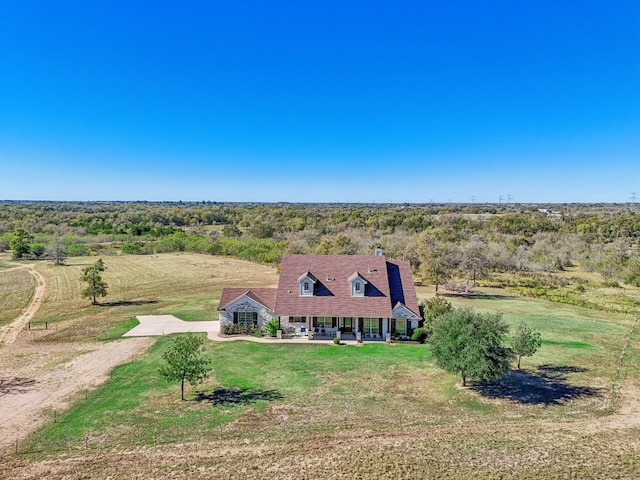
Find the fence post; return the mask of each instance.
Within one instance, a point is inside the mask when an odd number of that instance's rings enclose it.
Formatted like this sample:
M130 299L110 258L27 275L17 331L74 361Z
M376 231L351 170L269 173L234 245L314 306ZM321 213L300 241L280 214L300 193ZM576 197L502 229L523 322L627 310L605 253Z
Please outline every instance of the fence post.
M28 330L31 330L31 323L29 320L28 325Z
M57 421L56 416L56 410L54 410L53 413L54 423L58 422Z
M16 439L15 446L15 454L18 454L18 451L19 441L20 440Z
M45 321L45 329L48 330L48 321Z

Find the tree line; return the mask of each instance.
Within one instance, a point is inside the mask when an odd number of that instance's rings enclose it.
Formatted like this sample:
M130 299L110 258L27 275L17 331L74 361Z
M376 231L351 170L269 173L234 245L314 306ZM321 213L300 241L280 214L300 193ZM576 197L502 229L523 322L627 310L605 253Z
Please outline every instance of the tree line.
M417 278L425 282L464 291L494 272L531 273L553 272L578 264L582 269L599 273L608 279L640 286L640 215L627 205L566 205L543 208L539 205L451 204L427 205L325 204L259 204L155 202L0 202L0 250L12 250L15 258L41 258L60 259L65 256L114 253L139 254L185 251L232 256L267 263L278 263L282 253L333 254L370 254L374 247L382 247L388 257L410 259Z

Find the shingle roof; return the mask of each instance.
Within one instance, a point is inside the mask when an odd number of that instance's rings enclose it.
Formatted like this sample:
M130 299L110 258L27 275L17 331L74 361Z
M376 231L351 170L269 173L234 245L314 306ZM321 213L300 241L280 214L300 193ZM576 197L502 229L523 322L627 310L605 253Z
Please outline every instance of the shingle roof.
M415 288L411 271L410 262L403 260L397 260L393 261L386 261L391 295L391 304L395 307L399 301L403 304L416 315L420 315Z
M226 308L229 304L243 296L247 296L273 311L276 304L276 297L277 289L273 288L253 288L249 289L245 287L233 287L229 288L224 288L221 295L218 310Z
M380 317L391 317L393 307L399 300L415 313L419 314L409 263L405 261L388 262L384 256L330 255L283 255L274 313L278 315ZM317 280L313 296L300 296L298 278L308 272L313 274ZM349 280L356 271L367 283L364 297L352 297Z

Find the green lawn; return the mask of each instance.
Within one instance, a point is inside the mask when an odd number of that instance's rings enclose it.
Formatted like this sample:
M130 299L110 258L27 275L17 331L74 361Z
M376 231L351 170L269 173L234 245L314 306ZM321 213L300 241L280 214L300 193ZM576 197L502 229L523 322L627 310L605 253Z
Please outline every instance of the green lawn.
M616 407L617 389L628 378L640 379L640 330L629 336L633 318L613 317L542 301L507 297L482 297L473 299L457 298L452 301L482 310L500 311L512 326L523 319L542 332L543 344L537 355L523 360L523 369L497 381L460 389L457 377L435 367L427 345L370 343L361 347L309 344L261 344L249 342L207 342L207 355L212 359L213 375L206 383L188 392L188 401L181 403L178 383L168 384L157 373L171 336L158 338L145 357L114 369L112 379L32 435L20 451L52 461L74 455L84 471L98 475L107 471L115 477L131 474L140 478L200 478L204 472L231 478L521 478L639 478L637 427L620 430L607 427L612 406ZM104 334L113 339L134 321L129 319ZM620 364L620 354L626 344L624 361Z
M31 437L27 451L48 451L73 449L87 438L99 447L211 440L232 436L236 438L307 435L362 428L363 424L376 431L398 428L414 428L503 421L517 422L580 416L587 418L604 414L604 406L611 395L611 384L626 337L624 327L561 311L552 318L540 307L526 315L504 314L511 324L522 317L542 331L544 342L539 354L523 361L524 371L495 386L460 389L456 384L458 378L435 367L426 345L370 343L360 347L304 344L261 344L249 342L207 343L207 354L212 360L213 376L204 384L189 392L188 402L179 402L179 385L167 383L157 375L162 354L172 337L159 337L144 358L115 369L111 380ZM111 339L134 324L132 319L106 333ZM484 310L501 304L482 299L474 305ZM515 310L523 305L514 298L506 310ZM632 348L629 355L638 355Z

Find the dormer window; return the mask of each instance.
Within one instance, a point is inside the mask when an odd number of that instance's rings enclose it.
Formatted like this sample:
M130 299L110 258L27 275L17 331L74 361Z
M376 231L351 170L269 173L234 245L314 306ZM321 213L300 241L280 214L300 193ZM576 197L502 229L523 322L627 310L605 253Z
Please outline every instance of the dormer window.
M356 271L348 279L351 289L351 297L365 297L365 287L368 282Z
M307 271L297 279L300 286L300 296L313 296L314 292L314 286L316 282L316 278L309 272Z

